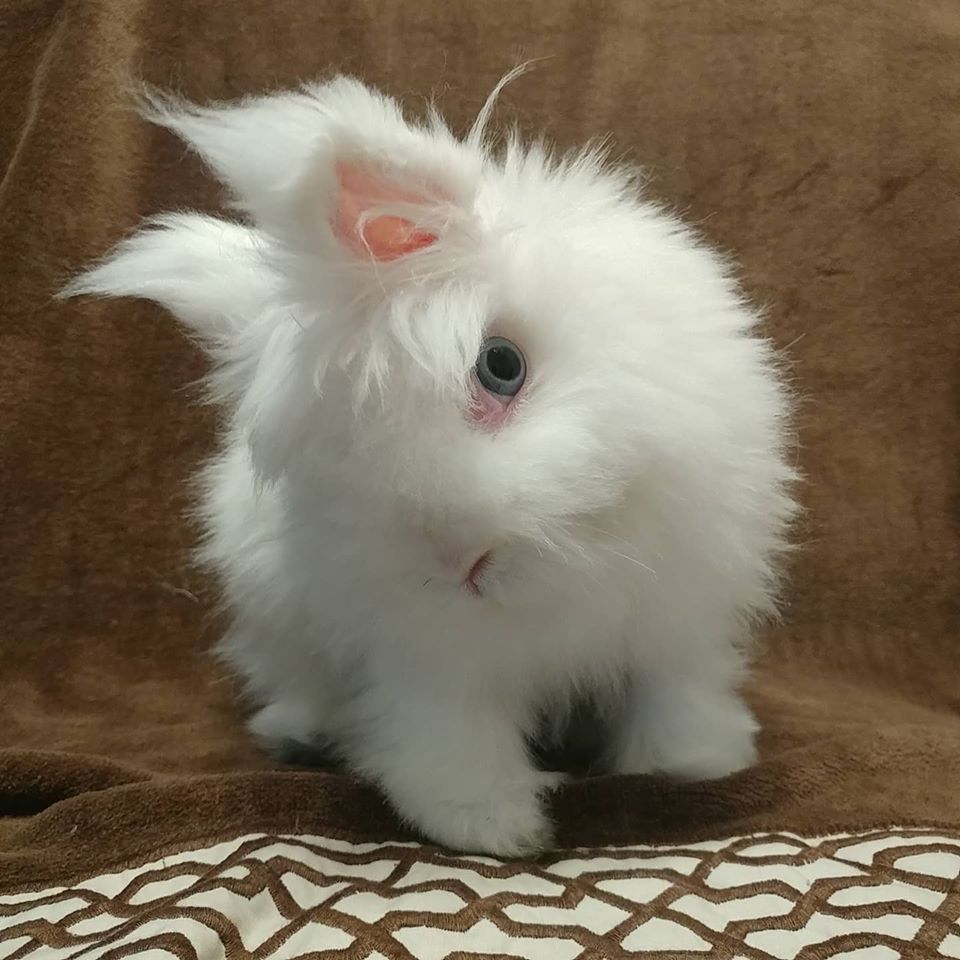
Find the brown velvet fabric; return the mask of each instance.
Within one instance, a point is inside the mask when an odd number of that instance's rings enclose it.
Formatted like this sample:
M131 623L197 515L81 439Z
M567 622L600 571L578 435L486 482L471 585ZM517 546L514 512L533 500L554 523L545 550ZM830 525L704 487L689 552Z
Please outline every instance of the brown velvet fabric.
M213 207L219 194L197 160L131 112L123 85L137 77L201 100L258 92L338 70L353 72L417 103L433 93L454 123L464 129L499 75L523 56L550 58L505 94L499 117L569 144L610 131L617 148L652 172L651 187L737 257L748 292L768 308L770 335L790 350L801 406L798 457L808 479L801 493L807 509L784 625L766 636L752 695L765 726L759 767L722 783L688 786L612 777L573 784L556 802L561 844L698 838L771 828L816 831L891 823L960 825L960 395L960 111L960 9L945 0L827 0L814 4L769 0L518 0L464 4L438 0L278 0L195 3L184 0L7 0L0 14L0 890L67 878L186 842L262 829L387 839L401 833L375 791L344 777L272 769L243 733L231 683L207 655L218 630L210 587L189 567L188 478L210 448L215 414L193 403L205 361L165 314L144 303L55 303L51 297L68 276L130 230L142 215L176 207Z

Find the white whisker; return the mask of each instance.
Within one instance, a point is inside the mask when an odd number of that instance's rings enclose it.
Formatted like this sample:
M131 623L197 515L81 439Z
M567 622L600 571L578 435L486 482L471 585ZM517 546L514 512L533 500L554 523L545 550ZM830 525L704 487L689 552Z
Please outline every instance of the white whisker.
M640 567L649 573L655 578L657 577L656 571L651 567L639 560L635 558L622 553L611 548L607 547L610 552L619 557Z

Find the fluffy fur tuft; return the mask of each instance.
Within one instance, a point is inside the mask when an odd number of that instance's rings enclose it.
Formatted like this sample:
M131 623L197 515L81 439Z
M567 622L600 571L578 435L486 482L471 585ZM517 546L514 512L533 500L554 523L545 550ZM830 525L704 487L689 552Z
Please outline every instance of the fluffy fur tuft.
M233 620L219 651L244 678L258 708L251 727L268 748L324 741L383 788L401 814L434 839L455 847L512 855L543 847L550 833L542 802L559 775L534 768L530 740L558 728L576 696L595 697L609 726L606 762L613 771L718 777L752 762L755 723L736 693L753 620L773 613L786 528L795 509L785 445L788 400L769 344L754 334L756 320L723 262L671 216L644 199L629 172L610 167L595 148L559 158L511 137L495 152L484 137L492 99L465 140L458 141L435 113L420 126L405 119L396 103L348 77L296 91L203 108L154 96L148 114L194 148L231 192L244 223L184 213L153 220L70 286L68 294L146 297L174 313L212 356L211 394L230 414L221 451L203 474L204 559L219 576ZM508 337L525 355L529 375L516 401L484 397L473 372L484 338ZM480 422L474 412L481 401L503 416Z

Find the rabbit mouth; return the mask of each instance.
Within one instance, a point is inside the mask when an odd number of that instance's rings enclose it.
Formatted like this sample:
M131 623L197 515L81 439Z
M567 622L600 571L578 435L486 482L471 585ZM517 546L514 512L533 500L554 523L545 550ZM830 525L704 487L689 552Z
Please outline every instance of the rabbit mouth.
M486 551L473 563L462 582L462 586L471 594L478 597L483 596L483 577L492 560L492 556L491 551Z

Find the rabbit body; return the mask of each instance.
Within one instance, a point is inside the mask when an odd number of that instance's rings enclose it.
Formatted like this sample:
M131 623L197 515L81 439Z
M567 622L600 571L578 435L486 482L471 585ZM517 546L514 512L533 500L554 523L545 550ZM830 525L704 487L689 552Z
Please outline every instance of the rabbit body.
M590 149L559 158L510 136L498 151L483 136L486 116L461 140L436 116L411 124L394 101L347 77L295 91L203 108L154 98L149 113L197 150L234 196L242 221L182 212L153 220L70 286L70 293L152 298L175 314L211 355L210 394L227 412L220 451L202 473L203 559L220 579L232 624L218 651L243 678L256 709L250 728L269 750L322 742L381 787L400 814L432 839L453 847L510 856L544 848L552 833L544 801L561 776L533 764L529 742L558 732L578 696L594 697L610 730L601 764L614 771L712 779L752 763L756 723L738 693L753 623L773 612L787 525L795 509L786 454L789 401L770 345L753 332L757 321L723 261L672 216L644 198L633 176Z

